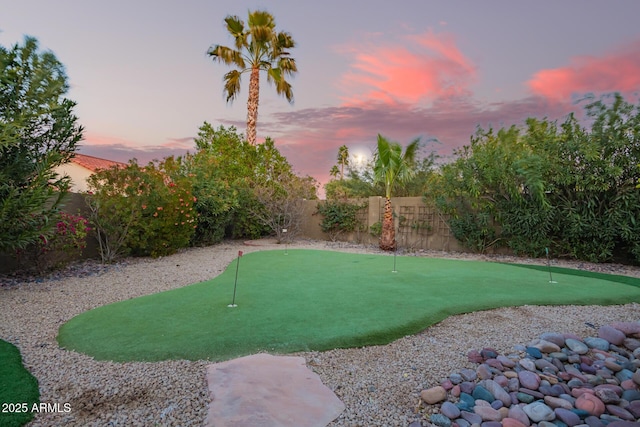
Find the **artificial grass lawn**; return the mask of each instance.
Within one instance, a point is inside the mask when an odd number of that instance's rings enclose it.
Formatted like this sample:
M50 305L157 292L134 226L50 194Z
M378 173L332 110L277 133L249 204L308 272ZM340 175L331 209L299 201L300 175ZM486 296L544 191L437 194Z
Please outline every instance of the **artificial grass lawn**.
M403 336L416 333L452 315L506 306L532 305L595 304L601 305L640 302L640 279L625 279L628 283L616 281L621 276L582 274L570 270L554 268L553 278L558 284L550 284L548 269L538 270L524 266L484 262L397 256L397 272L393 273L394 256L352 254L328 251L308 250L275 250L247 254L240 259L235 309L226 306L231 303L237 264L233 261L224 273L212 280L169 291L103 306L76 316L60 328L58 339L60 346L87 354L99 360L130 361L156 361L170 359L208 360L219 361L263 351L282 353L390 343Z
M34 403L39 403L39 395L38 382L23 365L20 353L17 347L5 341L0 340L0 403L2 407L0 411L0 425L7 427L24 425L32 419L34 415L31 410Z

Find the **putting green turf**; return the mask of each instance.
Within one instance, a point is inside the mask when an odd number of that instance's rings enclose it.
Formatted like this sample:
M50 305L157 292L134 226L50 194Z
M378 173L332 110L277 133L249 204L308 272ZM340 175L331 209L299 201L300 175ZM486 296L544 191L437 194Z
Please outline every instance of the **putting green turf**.
M99 360L130 361L152 361L178 359L219 361L263 351L279 353L384 344L406 335L417 333L451 315L506 306L530 305L595 304L601 305L640 302L640 279L615 280L621 276L581 274L571 270L554 269L553 278L558 284L549 284L549 272L518 265L407 256L397 256L397 272L393 273L394 256L368 255L312 250L274 250L248 254L240 258L235 309L226 306L231 303L237 264L233 261L223 274L209 281L104 306L78 315L60 328L58 340L61 347L85 353Z
M23 366L22 359L19 349L12 344L0 339L0 402L2 406L0 413L0 426L9 427L18 427L26 424L33 419L34 415L32 411L33 405L39 403L39 391L37 379Z

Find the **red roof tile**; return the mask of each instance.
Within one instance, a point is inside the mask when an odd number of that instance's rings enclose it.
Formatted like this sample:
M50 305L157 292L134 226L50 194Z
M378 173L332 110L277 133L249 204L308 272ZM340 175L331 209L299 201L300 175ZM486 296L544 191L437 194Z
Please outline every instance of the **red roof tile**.
M107 169L113 166L125 167L128 164L105 159L76 153L71 160L71 162L75 163L93 172L99 169Z

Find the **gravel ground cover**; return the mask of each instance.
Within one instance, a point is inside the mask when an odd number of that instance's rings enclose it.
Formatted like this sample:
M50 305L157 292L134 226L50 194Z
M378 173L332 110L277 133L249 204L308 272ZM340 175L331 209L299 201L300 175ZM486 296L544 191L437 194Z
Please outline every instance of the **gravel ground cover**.
M30 426L174 425L179 426L202 425L206 417L208 398L205 374L206 361L173 361L154 363L124 363L98 362L84 355L60 349L55 340L59 326L75 315L101 305L175 288L210 279L223 271L235 258L239 250L246 252L268 249L286 250L270 241L261 241L249 246L240 242L227 242L211 247L190 249L172 256L155 259L129 259L116 265L105 267L88 261L47 278L15 277L0 277L0 338L15 344L21 351L25 366L38 378L42 402L57 406L60 410L37 413ZM385 346L315 352L297 353L346 404L346 410L330 426L405 426L429 413L429 408L420 404L419 391L437 384L454 370L472 366L465 356L469 350L490 346L501 352L508 352L515 345L525 343L545 332L570 332L582 336L594 335L595 330L587 324L598 326L615 321L640 320L640 304L602 307L597 306L515 307L467 314L449 318L417 335L403 338ZM308 248L370 253L380 253L376 247L309 241L299 241L288 248ZM479 256L420 250L413 255L541 264L545 261L501 256ZM640 277L640 269L619 265L596 265L572 262L554 262L554 265Z

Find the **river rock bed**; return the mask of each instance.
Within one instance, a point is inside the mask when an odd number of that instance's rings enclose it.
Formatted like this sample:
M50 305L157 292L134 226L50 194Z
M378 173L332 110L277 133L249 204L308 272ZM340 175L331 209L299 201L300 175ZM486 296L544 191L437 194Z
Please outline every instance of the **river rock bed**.
M469 351L466 358L477 365L476 369L465 368L452 373L437 386L423 390L420 394L421 400L430 405L439 404L439 410L429 416L429 422L440 427L468 427L476 425L484 427L569 426L587 425L591 427L627 427L640 425L640 322L617 322L597 328L597 333L583 339L573 334L547 332L525 345L517 345L510 354L501 354L492 347ZM421 421L414 421L410 427L422 426Z

